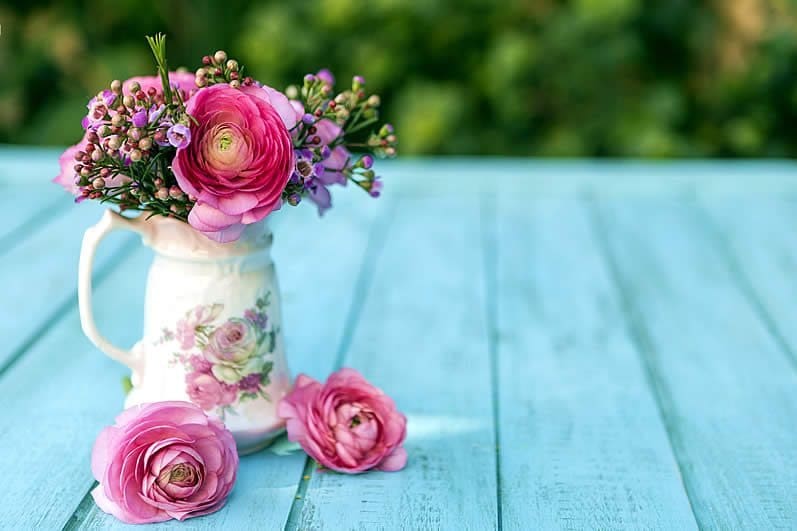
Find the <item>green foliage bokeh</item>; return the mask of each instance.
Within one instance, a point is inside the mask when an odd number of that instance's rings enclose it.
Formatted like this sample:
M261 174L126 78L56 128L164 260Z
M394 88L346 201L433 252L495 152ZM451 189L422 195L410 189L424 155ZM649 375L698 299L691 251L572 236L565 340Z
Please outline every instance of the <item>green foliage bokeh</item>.
M793 156L797 146L790 127L797 113L797 3L787 0L331 0L282 2L114 0L63 1L51 5L28 0L0 4L0 63L6 68L0 86L0 143L63 145L77 141L87 99L112 80L154 71L144 35L161 31L167 34L170 64L195 70L202 55L221 48L240 60L256 78L279 89L326 65L344 85L354 73L365 75L370 89L381 94L385 115L397 126L402 154L439 154L672 157L677 156Z

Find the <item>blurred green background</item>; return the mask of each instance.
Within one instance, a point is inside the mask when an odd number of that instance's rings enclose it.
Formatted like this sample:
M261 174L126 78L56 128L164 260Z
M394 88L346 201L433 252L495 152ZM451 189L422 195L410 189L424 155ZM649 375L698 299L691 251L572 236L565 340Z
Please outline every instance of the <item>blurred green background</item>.
M386 116L398 126L401 154L472 154L566 156L701 157L780 157L797 155L797 133L792 126L797 115L797 3L790 0L482 0L323 0L315 2L171 1L142 0L37 2L4 0L0 8L0 63L6 66L0 86L0 143L65 144L77 142L86 100L111 80L154 71L144 35L162 31L168 35L170 64L195 70L202 55L221 48L240 60L260 81L281 88L326 65L346 84L355 72L366 76L370 88L382 94Z

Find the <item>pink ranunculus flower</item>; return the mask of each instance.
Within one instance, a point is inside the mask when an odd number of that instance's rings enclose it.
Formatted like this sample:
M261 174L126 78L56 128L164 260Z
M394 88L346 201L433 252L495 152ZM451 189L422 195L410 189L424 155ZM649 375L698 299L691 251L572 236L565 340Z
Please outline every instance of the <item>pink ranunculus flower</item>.
M137 76L124 81L123 86L123 94L130 94L130 88L134 82L138 82L142 91L147 92L151 87L160 93L163 87L161 78L158 76ZM169 73L170 84L185 92L186 97L189 97L192 90L197 88L195 81L195 74L188 72L173 72Z
M235 401L237 394L237 389L233 386L224 384L218 380L211 374L199 371L191 372L186 375L187 393L192 402L199 406L202 410L209 411L218 406L223 406L228 405Z
M69 147L63 152L59 158L59 174L54 178L52 182L61 185L66 191L75 196L80 195L80 189L75 182L76 175L74 168L78 163L74 158L77 153L85 148L88 142L87 137L88 131L79 143ZM130 181L129 177L122 175L115 175L106 179L106 188L116 187L120 186Z
M75 196L80 195L80 189L75 182L76 173L74 168L78 163L74 158L77 153L85 148L87 140L85 136L79 143L69 147L59 156L59 174L53 180L53 182L62 186L66 191Z
M402 445L406 435L406 417L398 412L392 399L367 381L354 369L343 369L332 374L324 385L303 374L298 376L294 389L278 403L278 415L287 421L288 440L299 443L306 452L323 466L339 472L358 473L374 468L385 471L398 471L406 465L407 453Z
M172 167L180 189L198 199L188 215L189 224L213 240L224 243L236 240L241 234L246 225L259 221L280 206L282 193L293 171L294 155L289 131L296 123L295 112L284 95L269 87L245 86L237 89L225 84L218 84L198 91L187 103L186 112L194 118L190 126L191 141L186 147L177 149Z
M215 512L223 506L235 482L239 463L235 442L232 435L219 420L207 417L197 406L187 402L172 401L146 404L130 408L118 415L115 425L104 429L98 437L94 445L91 464L93 474L99 484L91 493L99 508L127 523L143 523L160 522L174 518L180 520Z

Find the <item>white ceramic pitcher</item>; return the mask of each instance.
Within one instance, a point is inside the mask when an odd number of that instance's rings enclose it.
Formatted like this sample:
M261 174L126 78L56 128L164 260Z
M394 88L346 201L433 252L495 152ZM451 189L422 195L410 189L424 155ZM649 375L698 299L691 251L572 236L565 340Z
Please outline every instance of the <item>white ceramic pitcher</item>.
M276 402L290 390L291 383L283 346L279 290L270 251L272 236L264 221L248 226L241 238L234 243L220 244L210 240L182 221L158 216L145 220L145 216L127 218L109 210L105 212L100 222L85 232L80 256L78 292L81 322L84 333L102 352L132 369L132 388L126 400L125 407L142 403L167 400L189 400L210 414L221 418L234 435L240 454L250 453L267 445L284 427L276 413ZM149 272L145 302L144 337L129 351L108 342L97 330L92 313L91 292L92 265L96 247L104 236L118 228L140 233L143 242L156 252Z

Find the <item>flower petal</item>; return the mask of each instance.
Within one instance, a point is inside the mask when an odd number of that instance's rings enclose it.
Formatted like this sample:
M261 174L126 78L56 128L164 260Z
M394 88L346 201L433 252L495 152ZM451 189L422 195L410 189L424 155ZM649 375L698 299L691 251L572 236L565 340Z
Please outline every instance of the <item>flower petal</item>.
M406 465L408 455L403 446L397 448L380 463L377 467L377 469L388 472L394 472L403 469Z

